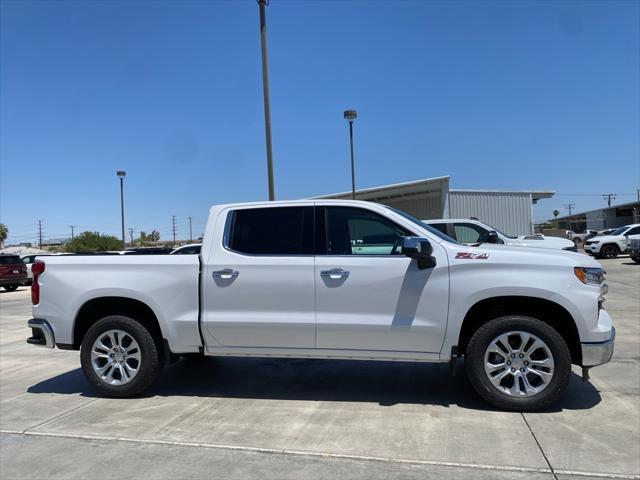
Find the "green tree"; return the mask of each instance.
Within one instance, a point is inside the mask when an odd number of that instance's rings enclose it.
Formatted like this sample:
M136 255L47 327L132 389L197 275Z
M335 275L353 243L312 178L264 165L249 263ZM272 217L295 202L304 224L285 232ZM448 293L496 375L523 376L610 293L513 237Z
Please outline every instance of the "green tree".
M114 236L87 231L76 236L76 237L65 244L65 250L69 252L79 253L84 252L118 250L122 249L122 241Z
M160 233L156 230L152 230L148 235L145 231L141 231L138 239L136 239L135 243L140 246L146 246L152 243L160 240Z
M4 245L4 243L8 236L8 231L9 231L6 225L2 223L0 223L0 246Z

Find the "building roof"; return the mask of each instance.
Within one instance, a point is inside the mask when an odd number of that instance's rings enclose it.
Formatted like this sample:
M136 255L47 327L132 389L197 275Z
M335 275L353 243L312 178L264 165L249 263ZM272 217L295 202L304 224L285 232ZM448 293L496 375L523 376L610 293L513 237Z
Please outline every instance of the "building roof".
M419 195L431 192L437 192L448 191L449 180L449 176L438 177L393 184L370 188L356 190L357 200L369 200L373 199L380 200L387 200L395 198ZM313 197L319 199L333 199L350 198L352 193L351 191L337 193Z
M555 191L543 190L510 190L488 189L451 189L450 192L473 193L503 193L510 194L508 193L519 194L531 194L532 198L534 202L541 199L551 198L555 195Z
M473 189L449 189L450 176L442 176L431 178L423 179L407 182L392 184L369 188L356 190L356 195L359 200L370 200L374 199L378 201L410 196L421 195L426 193L447 191L465 193L507 193L530 194L534 203L540 199L554 197L555 191L539 190L505 190ZM351 197L351 191L319 196L314 198L330 198L334 199Z

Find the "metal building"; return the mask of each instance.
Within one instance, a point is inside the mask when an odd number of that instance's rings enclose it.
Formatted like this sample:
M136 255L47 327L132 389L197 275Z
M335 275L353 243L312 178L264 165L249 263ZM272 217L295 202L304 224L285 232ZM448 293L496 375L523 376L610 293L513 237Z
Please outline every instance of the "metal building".
M556 223L557 227L561 229L572 230L579 233L588 230L602 230L610 228L615 228L635 223L640 223L640 201L636 201L588 211L560 217L548 221L551 223Z
M449 188L450 176L445 176L358 190L356 192L356 199L380 203L403 210L420 219L455 218L466 218L475 217L509 235L528 235L533 233L533 217L532 206L540 199L553 197L554 191L511 191L489 190L465 190ZM321 196L316 198L334 198L351 199L351 191Z

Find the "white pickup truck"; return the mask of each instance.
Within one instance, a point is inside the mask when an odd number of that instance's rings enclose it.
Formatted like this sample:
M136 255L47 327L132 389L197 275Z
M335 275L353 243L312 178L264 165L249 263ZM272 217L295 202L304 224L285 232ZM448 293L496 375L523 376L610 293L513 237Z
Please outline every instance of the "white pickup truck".
M466 246L398 210L368 202L333 200L300 201L224 205L211 207L200 255L126 256L76 256L44 257L33 265L31 337L29 344L80 350L81 365L89 382L103 395L118 397L137 395L153 383L165 363L179 355L330 358L414 362L451 362L464 355L467 374L478 393L487 401L500 408L525 411L542 408L557 400L568 384L572 364L582 365L585 378L590 367L610 361L616 332L602 302L607 289L600 264L588 256L569 252L494 245Z

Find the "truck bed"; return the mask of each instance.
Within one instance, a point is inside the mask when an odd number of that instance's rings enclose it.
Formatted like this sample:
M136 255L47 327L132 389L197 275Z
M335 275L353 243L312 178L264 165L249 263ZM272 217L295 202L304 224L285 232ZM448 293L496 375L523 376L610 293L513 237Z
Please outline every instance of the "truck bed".
M93 299L108 297L139 301L151 308L158 320L164 338L167 339L172 350L180 352L197 351L201 344L198 326L199 302L199 261L197 255L117 256L92 256L48 256L41 259L46 265L45 271L39 278L42 293L39 304L33 308L34 317L51 318L54 331L56 344L74 345L73 326L76 315L83 307L88 308Z

